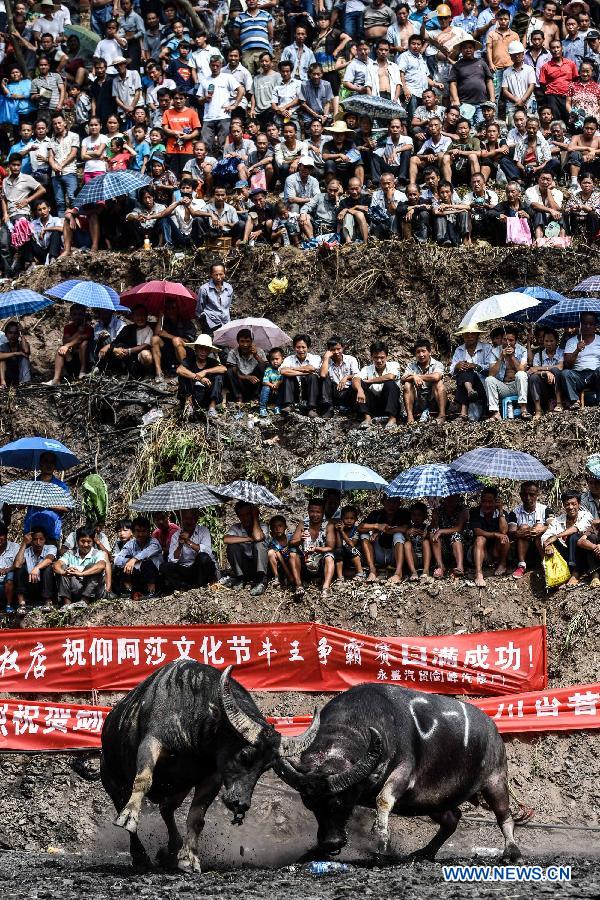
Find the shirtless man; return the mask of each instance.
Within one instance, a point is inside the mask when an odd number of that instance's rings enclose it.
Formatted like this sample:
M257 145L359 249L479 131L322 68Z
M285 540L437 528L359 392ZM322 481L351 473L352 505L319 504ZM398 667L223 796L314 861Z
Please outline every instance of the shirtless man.
M572 185L575 185L580 174L587 171L597 178L600 171L600 136L598 132L598 123L595 117L589 116L584 120L582 133L574 136L568 145L569 153L567 158Z
M371 65L370 76L374 95L397 101L400 99L401 87L400 70L395 62L390 61L390 42L385 38L380 38L376 44L376 61Z
M551 41L561 39L560 29L556 21L557 13L557 5L553 0L549 0L543 7L542 21L540 27L544 34L544 46L549 50Z

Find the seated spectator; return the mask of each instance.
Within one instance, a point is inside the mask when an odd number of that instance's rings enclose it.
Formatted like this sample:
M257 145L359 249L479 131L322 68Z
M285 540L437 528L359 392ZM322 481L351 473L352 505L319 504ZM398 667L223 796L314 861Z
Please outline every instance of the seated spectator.
M488 408L492 418L497 420L502 419L499 404L501 399L513 395L517 395L517 401L523 419L532 418L527 408L528 382L526 370L527 366L527 352L525 348L517 344L517 330L512 326L505 326L501 346L492 348L489 359L489 374L485 379Z
M450 182L440 181L438 188L438 196L432 199L431 215L433 235L437 243L441 246L449 246L458 247L463 243L467 244L471 242L470 233L470 221L469 204L461 201L459 195L454 191Z
M566 491L561 494L561 502L565 511L554 517L541 537L541 543L545 556L552 556L556 550L563 556L568 564L571 575L566 585L567 589L578 587L581 575L585 573L587 566L586 551L588 547L579 546L579 540L592 526L593 522L592 515L586 510L582 508L579 493L575 491Z
M355 234L359 234L362 241L367 243L369 231L368 215L371 198L367 192L362 190L362 186L359 179L352 177L349 182L346 196L341 199L338 208L338 215L337 232L341 235L341 243L352 243L355 239Z
M297 172L287 176L284 183L284 198L291 213L297 214L303 211L306 204L320 193L319 181L314 177L315 167L313 158L307 155L300 158Z
M198 522L200 511L196 509L180 511L181 527L176 527L170 539L167 562L162 566L161 573L169 591L195 586L199 588L215 581L217 573L209 530Z
M262 384L263 375L266 368L267 360L265 352L254 344L253 336L251 330L247 328L243 328L237 333L236 338L238 346L229 350L226 361L228 390L234 403L240 409L242 404L258 399Z
M255 140L256 150L249 155L247 169L248 178L254 180L253 176L264 173L265 183L265 188L270 189L274 179L274 153L273 149L269 144L266 134L259 132Z
M242 240L252 246L257 243L271 243L273 239L273 227L277 214L276 208L267 202L267 192L261 188L255 188L249 193L253 203L248 212Z
M385 239L398 234L401 230L402 217L406 218L408 206L406 194L396 189L394 176L390 173L385 173L380 177L379 188L373 192L369 208L369 227L373 236L380 239ZM422 235L423 221L419 221ZM429 219L429 211L427 211L427 222Z
M445 562L453 563L452 577L464 577L464 534L469 518L469 514L463 499L460 495L452 495L442 499L439 506L433 509L429 537L433 558L436 566L433 572L433 577L438 579L444 577L446 569Z
M499 576L506 574L508 555L510 547L507 518L496 487L487 487L481 491L480 503L478 507L471 510L469 517L469 529L474 533L473 559L475 568L475 584L479 587L485 587L486 583L482 573L484 564L495 565L494 575Z
M532 224L535 238L542 238L551 223L557 223L559 227L558 234L563 238L565 234L565 224L562 211L563 199L563 193L555 187L552 175L543 171L539 176L537 185L526 190L524 199L530 204L532 212ZM552 235L556 234L553 227Z
M283 139L276 142L274 150L274 158L276 174L279 181L284 184L287 177L297 171L301 158L307 155L307 146L305 142L298 140L296 126L292 123L285 123L282 128Z
M248 138L244 137L244 131L241 123L234 121L231 125L230 131L223 148L223 159L232 158L237 164L237 169L238 179L244 180L248 180L248 164L250 155L256 151L256 147L253 141Z
M163 225L162 214L166 208L164 204L156 202L155 194L152 188L142 188L138 195L138 205L134 207L133 211L127 214L126 219L128 223L132 241L134 248L142 248L148 239L152 247L157 247L163 242Z
M43 199L37 201L34 205L35 217L31 222L32 233L29 241L25 243L21 249L21 260L25 266L34 261L42 265L47 265L61 255L63 230L63 219L51 215L49 203Z
M496 192L487 186L482 173L476 172L470 178L471 191L464 195L463 202L469 206L471 230L471 238L491 241L496 235L498 218L496 210L498 203L498 196Z
M399 413L400 401L400 370L398 362L388 360L388 345L381 341L376 341L370 345L371 363L360 370L359 374L353 377L353 386L356 392L356 399L358 410L363 416L361 427L367 428L371 426L375 416L384 416L387 420L385 427L388 431L396 426Z
M69 375L83 377L87 374L89 346L93 336L93 331L87 320L87 312L85 307L72 303L70 310L70 318L63 330L62 344L56 352L53 378L49 381L43 383L48 386L56 386L60 384L65 368Z
M532 211L529 202L523 198L521 186L518 182L511 181L506 184L505 199L495 206L494 211L496 218L496 238L497 242L503 245L508 242L508 236L507 221L511 218L517 218L526 219L531 230Z
M413 239L419 243L424 243L428 240L430 228L431 201L421 197L417 184L409 184L406 189L406 201L398 204L396 208L396 220L400 225L402 237L406 239Z
M420 148L428 136L427 126L429 121L433 118L438 118L441 126L441 122L445 112L445 106L439 105L437 93L432 88L428 88L423 91L422 98L422 105L418 105L414 112L411 122L414 143L416 148Z
M435 166L441 171L444 159L450 148L452 142L450 138L442 134L442 122L437 116L429 119L426 126L427 132L427 138L418 151L417 155L413 155L410 160L409 173L409 181L417 183L419 180L419 174L427 167Z
M358 527L358 509L354 506L346 506L341 509L340 519L334 522L335 536L336 541L334 554L336 577L337 581L344 581L344 568L350 568L354 569L353 579L365 578L360 551L361 539Z
M569 144L567 160L572 189L577 186L578 177L588 173L597 178L600 173L600 134L598 134L598 120L592 116L588 116L584 120L582 133L574 136Z
M408 425L415 424L415 414L420 417L423 422L430 417L430 407L434 407L438 413L436 420L440 425L446 422L447 393L443 382L444 368L442 363L432 357L431 344L427 338L418 338L413 349L415 360L408 364L401 379L403 387L403 396Z
M559 177L561 168L559 160L553 159L550 146L541 132L539 119L535 116L529 116L526 121L526 135L516 143L514 151L514 164L517 170L516 177L521 179L526 185L530 185L537 181L542 172L550 173L553 177Z
M334 524L325 520L323 501L315 498L308 502L308 518L298 524L290 541L290 568L295 588L294 595L297 600L304 595L303 581L317 579L322 579L322 598L327 597L335 572L334 552L336 544L335 529Z
M223 537L228 561L233 574L222 579L221 583L234 590L240 590L246 582L254 583L250 591L252 596L260 596L265 592L268 578L268 560L266 540L268 536L267 526L260 524L259 511L258 507L245 501L238 501L233 508L240 523L231 526Z
M32 531L25 534L14 561L14 566L17 596L17 607L16 612L19 617L27 613L27 604L41 604L44 611L52 609L52 601L54 594L54 584L52 567L57 554L57 548L52 544L47 544L47 536L43 528L36 526Z
M388 135L383 146L374 150L371 165L371 175L374 183L379 183L381 176L384 172L390 172L401 186L405 186L408 182L409 165L414 148L413 140L406 135L406 130L400 118L392 118L388 126Z
M160 569L163 563L163 553L160 543L150 535L151 529L150 521L143 517L137 517L132 521L133 538L129 540L115 556L114 561L114 567L119 574L121 583L126 591L131 593L133 600L152 599L156 596L156 590Z
M209 280L201 286L198 291L196 307L196 316L199 320L202 332L211 336L216 329L230 321L230 312L233 295L233 289L230 283L225 280L225 266L221 263L211 263Z
M394 567L394 583L401 581L404 556L405 533L408 527L408 518L407 511L400 508L400 503L398 499L384 496L380 508L368 514L359 526L359 533L361 537L362 551L369 570L367 582L377 581L377 567Z
M210 214L208 219L209 225L209 234L214 237L226 237L231 238L233 245L243 236L243 229L237 213L232 205L226 202L227 195L225 188L217 187L214 190L212 201L206 204L206 208Z
M337 215L339 199L342 193L342 184L335 179L331 179L327 185L326 192L321 192L311 199L304 207L299 217L300 228L307 239L311 239L317 235L324 235L335 234L338 222Z
M15 612L14 603L14 584L15 570L14 563L20 546L17 542L8 540L8 529L5 523L0 523L0 600L4 600L5 604L5 611L8 616Z
M0 200L2 215L2 225L0 229L0 264L4 275L15 275L22 267L21 254L18 250L14 252L15 243L12 239L15 227L20 220L30 221L31 216L30 205L40 198L45 194L45 188L30 175L21 173L22 161L19 155L10 155L8 165L9 172L2 182L2 193ZM24 235L29 239L32 229L25 227Z
M272 575L271 584L280 584L285 581L289 584L294 583L290 565L290 542L292 535L287 529L287 523L284 515L276 515L269 520L269 538L267 543L269 566Z
M323 125L328 123L337 110L337 97L335 99L330 82L323 79L323 68L316 62L308 66L306 79L302 83L299 99L300 103L300 113L305 135L309 132L312 122L317 121Z
M25 534L35 531L39 526L43 529L48 543L54 543L58 549L60 545L62 531L62 520L68 511L66 507L58 506L48 509L41 509L29 506L27 509L23 526L23 530ZM68 492L68 486L61 480L57 478L55 473L58 467L58 462L54 453L50 451L44 451L40 456L37 480L52 484Z
M593 313L583 313L580 317L579 334L570 337L565 346L563 362L563 367L558 376L557 383L562 401L568 403L570 409L577 410L581 409L580 394L587 389L597 394L600 393L600 337L597 333L598 319ZM557 403L555 411L562 411L562 403Z
M93 528L81 527L75 532L76 545L74 549L68 550L53 565L53 571L58 577L58 597L59 605L66 607L70 606L73 602L95 600L99 599L104 593L104 576L106 568L106 561L104 553L94 547L95 533Z
M543 552L541 539L554 517L554 512L547 506L539 501L539 486L534 482L523 482L520 491L522 503L510 512L508 516L508 533L510 538L516 546L517 560L517 566L513 573L513 578L518 580L526 574L528 561L532 565L539 565Z
M490 179L497 180L499 170L503 173L506 179L517 179L522 175L514 160L510 158L510 150L505 139L501 137L499 125L494 121L486 126L484 134L481 140L481 147L479 155L481 173L487 183ZM518 152L515 148L515 158Z
M280 411L280 395L282 384L282 378L280 373L280 369L283 363L283 351L278 347L274 347L267 353L268 363L263 374L259 402L259 415L265 418L268 414L268 407L271 402L274 406L273 412L278 415Z
M292 341L294 352L283 360L279 371L283 381L281 392L281 412L284 416L289 414L293 404L304 403L309 417L313 418L317 417L317 407L319 400L319 373L322 361L320 356L310 353L311 340L309 336L304 334L296 334Z
M182 181L180 187L180 197L156 215L162 224L166 247L182 247L197 246L204 241L208 228L220 231L220 223L217 216L203 200L194 198L192 183ZM222 191L224 200L225 193L224 189L216 189L215 193ZM236 223L238 215L233 211ZM228 204L223 203L223 207L228 207Z
M213 183L212 172L217 162L216 158L208 155L206 146L203 141L195 141L193 145L193 158L187 162L184 166L182 174L189 174L199 187L196 193L203 197L211 194ZM150 136L152 140L152 132Z
M327 341L326 350L323 356L320 370L322 406L323 407L322 418L331 418L336 408L341 412L348 412L354 403L353 378L359 374L358 362L354 356L345 354L345 344L338 336L333 336Z
M146 307L140 304L132 307L131 316L134 322L121 329L100 361L100 365L103 370L108 369L125 372L132 378L141 377L154 366L151 352L153 332L148 322L148 315Z
M182 363L186 355L185 344L195 339L195 330L191 322L180 317L177 300L172 297L166 297L164 311L161 315L153 336L151 340L151 350L156 374L155 382L160 384L165 382L164 374L173 375L178 365Z
M596 589L600 587L600 576L598 571L600 567L600 530L599 523L596 522L590 525L577 541L577 548L585 553L587 571L592 574L589 587Z
M361 156L355 144L354 133L348 126L346 122L340 120L323 130L332 137L323 145L322 155L325 165L325 178L327 183L334 178L346 187L351 177L357 177L362 185L364 181L364 169Z
M546 328L543 339L543 347L533 355L533 362L528 371L528 387L529 395L534 405L534 418L540 418L544 409L555 408L557 404L562 407L562 400L558 378L558 372L562 371L564 354L563 350L558 347L558 334L554 329Z
M200 334L193 343L187 343L188 352L184 361L179 364L176 371L179 378L178 393L185 415L191 415L194 410L201 409L206 411L207 416L213 417L217 415L217 406L222 402L223 386L223 377L227 372L226 366L221 364L218 353L218 348L213 345L210 335Z
M596 187L594 178L590 173L580 176L577 188L573 191L573 185L569 197L565 205L565 214L568 224L568 230L571 235L580 235L590 243L595 240L600 230L600 192Z
M302 84L301 79L293 76L293 66L291 62L282 58L278 65L278 69L281 76L281 82L274 87L271 104L274 122L280 127L285 123L291 122L298 132L299 128L299 116L298 111Z
M292 245L296 247L300 246L300 229L298 219L298 215L290 212L284 200L278 200L274 208L275 216L271 233L271 242L273 247L286 246Z
M481 340L480 336L483 332L479 326L475 324L460 329L456 334L464 338L464 343L458 346L453 355L450 366L450 375L455 378L456 386L455 400L460 406L460 416L464 421L468 420L471 405L474 405L473 416L476 420L481 418L481 413L487 405L486 393L484 380L489 372L489 367L491 348L490 344Z
M2 339L0 341L0 391L12 387L17 387L21 384L25 384L31 382L31 373L30 360L31 352L29 342L22 334L20 324L15 320L10 320L5 323Z
M472 183L472 176L480 172L480 162L479 158L480 142L478 138L470 134L470 122L463 118L458 120L456 136L452 139L449 149L442 162L442 169L443 177L455 185Z
M168 555L171 539L178 529L177 524L173 521L170 513L164 512L156 512L152 514L152 520L154 527L151 533L151 537L159 542L163 554L163 558L166 562Z
M595 460L595 455L591 455L586 462L585 477L588 489L581 494L581 506L592 514L594 520L594 524L600 524L600 479L594 475L590 468L591 463Z

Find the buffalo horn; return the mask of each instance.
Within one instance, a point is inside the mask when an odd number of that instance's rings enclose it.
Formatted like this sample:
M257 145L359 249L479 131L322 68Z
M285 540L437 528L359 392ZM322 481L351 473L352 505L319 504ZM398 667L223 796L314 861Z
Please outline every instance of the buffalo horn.
M346 790L364 779L370 775L380 760L382 749L382 740L378 731L374 728L370 727L370 739L369 750L365 757L353 765L350 769L335 775L326 776L326 783L329 792L335 794Z
M229 666L223 672L220 679L220 694L223 707L228 720L231 726L247 741L252 744L255 744L263 731L263 726L256 722L251 718L240 708L232 694L230 680L230 676L233 666Z
M282 737L278 750L280 757L284 758L302 754L313 742L318 732L320 721L320 715L317 709L315 709L313 720L309 728L302 733L298 735L290 737Z
M300 791L310 777L299 772L291 762L284 758L278 757L275 761L273 767L278 776L286 783L293 788Z

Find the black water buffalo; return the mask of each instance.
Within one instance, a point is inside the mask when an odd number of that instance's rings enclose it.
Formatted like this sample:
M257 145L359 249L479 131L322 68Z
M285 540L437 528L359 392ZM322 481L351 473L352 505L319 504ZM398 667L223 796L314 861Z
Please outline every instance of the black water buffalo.
M179 660L156 671L122 699L107 716L102 733L101 779L117 810L116 824L130 832L130 849L134 866L147 867L150 861L137 833L143 797L160 804L160 812L168 830L168 847L161 857L177 863L179 868L200 871L198 844L207 810L223 785L222 801L234 814L233 822L240 825L250 805L257 780L279 757L302 752L310 743L319 728L313 724L305 733L294 738L284 738L267 723L249 693L237 682L230 678L231 666L223 672L190 660ZM194 792L187 820L187 835L183 842L173 815L193 787Z
M346 826L356 804L376 809L374 828L379 853L386 852L389 841L389 814L394 813L404 816L429 815L440 827L432 840L415 855L432 860L442 845L455 831L461 816L460 805L466 801L477 803L481 797L495 814L505 840L504 857L514 862L521 854L514 840L514 822L510 812L505 747L492 719L472 705L455 699L384 684L365 684L350 689L330 700L322 710L319 731L310 748L304 751L297 766L282 758L273 766L282 779L300 792L304 805L314 813L318 824L316 853L321 857L338 853L347 842Z

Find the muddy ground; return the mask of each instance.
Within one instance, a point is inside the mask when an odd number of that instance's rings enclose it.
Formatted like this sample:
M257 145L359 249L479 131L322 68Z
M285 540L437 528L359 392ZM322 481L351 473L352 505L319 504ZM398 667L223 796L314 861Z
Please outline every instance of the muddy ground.
M205 868L217 867L198 882L197 877L156 874L133 878L128 868L125 835L111 825L113 813L99 783L82 779L73 755L1 755L0 762L3 796L0 813L0 884L6 896L141 895L148 898L199 891L208 896L288 896L292 891L302 897L387 896L462 896L521 896L554 892L548 887L442 888L440 868L427 865L372 871L359 868L339 877L316 879L302 870L286 870L311 843L314 822L293 793L270 775L259 784L253 808L242 829L233 829L216 803L203 838ZM340 333L363 359L372 339L386 339L395 358L407 360L414 335L428 333L444 357L452 350L454 329L472 301L526 283L541 283L565 293L582 278L599 270L598 251L463 250L449 251L398 244L381 244L324 255L295 252L240 254L228 259L228 275L235 288L234 315L267 315L291 333L305 330L314 335L317 352L330 332ZM26 627L220 622L317 620L375 634L439 634L533 625L547 615L550 686L600 681L600 598L590 590L547 594L539 574L519 581L489 578L485 592L466 581L450 584L343 586L325 601L312 589L300 605L278 590L257 598L221 589L186 593L144 604L101 602L92 609L27 617ZM360 460L390 479L406 466L431 461L449 461L474 446L504 446L533 451L558 477L551 490L554 502L562 487L582 485L582 460L600 447L600 410L591 409L527 423L400 427L394 432L360 431L351 420L312 421L296 416L251 428L226 416L208 426L200 422L189 429L190 448L207 480L224 482L240 476L260 481L284 498L289 522L301 514L306 496L290 480L310 465L333 459ZM177 477L174 460L164 454L164 428L178 425L173 390L103 379L50 390L37 384L0 398L1 442L35 432L61 438L84 462L69 474L71 486L95 469L107 480L111 493L110 524L126 509L138 471L141 448L160 465L162 478ZM599 849L600 828L599 733L580 732L507 741L513 791L536 811L533 823L518 833L527 859L574 861L576 882L556 889L566 896L598 896L600 885ZM200 252L194 257L156 253L78 255L32 272L20 285L40 290L68 277L89 277L121 289L152 277L184 281L193 288L206 279L211 256ZM35 373L47 377L65 318L65 309L59 305L24 321L33 346ZM489 814L472 811L446 849L451 858L472 859L475 848L500 847L496 826L473 821ZM327 697L290 692L257 696L264 713L302 713L326 702ZM395 822L394 835L397 852L413 850L431 836L430 823ZM357 814L346 858L368 857L369 813ZM144 812L142 834L153 852L159 847L163 826L153 811ZM152 431L140 429L142 414L159 407L164 421ZM275 275L289 277L286 293L273 296L267 286ZM516 485L504 484L507 504L514 500ZM365 494L355 497L364 510L374 501ZM113 703L117 696L100 694L100 703ZM266 873L260 866L285 867Z

